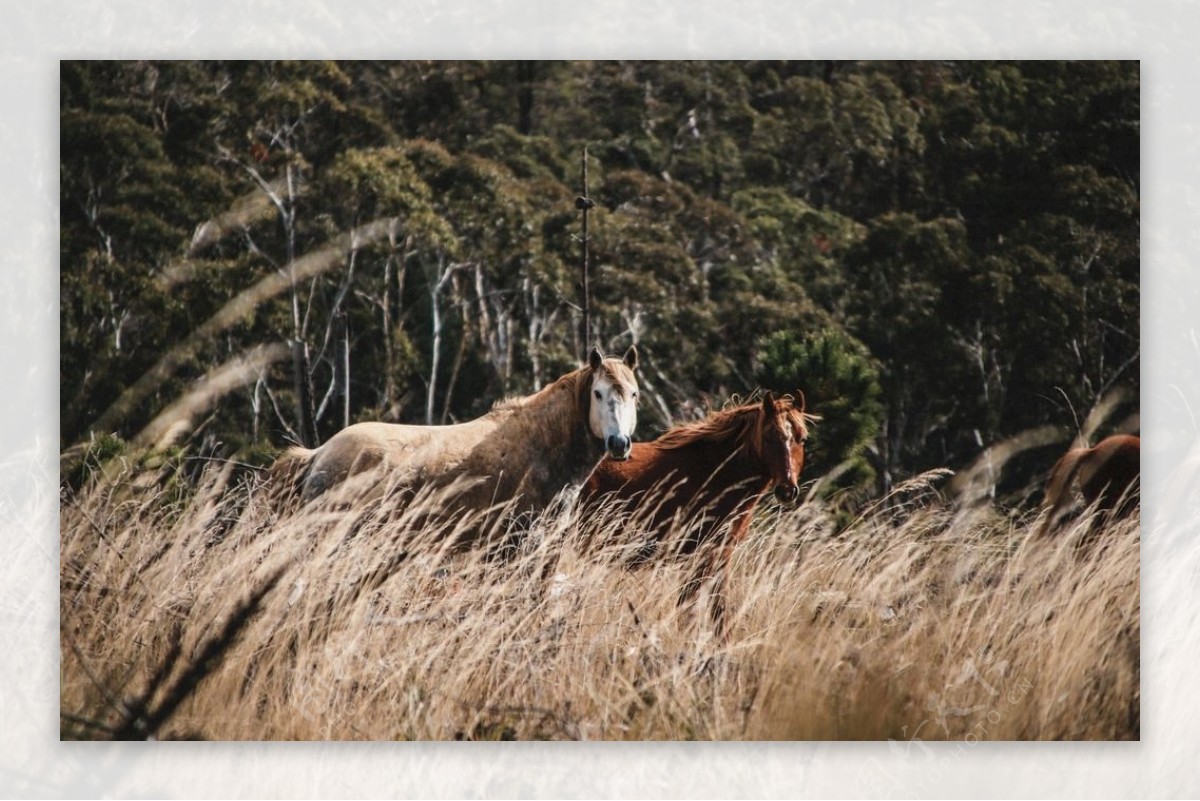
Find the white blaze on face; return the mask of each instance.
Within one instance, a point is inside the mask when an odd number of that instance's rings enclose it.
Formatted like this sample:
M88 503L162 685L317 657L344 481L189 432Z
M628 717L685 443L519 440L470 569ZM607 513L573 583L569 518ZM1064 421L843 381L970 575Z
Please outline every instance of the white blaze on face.
M636 426L636 387L616 383L606 372L597 371L592 386L589 421L592 432L605 446L611 456L621 459L627 458L631 444L631 438Z

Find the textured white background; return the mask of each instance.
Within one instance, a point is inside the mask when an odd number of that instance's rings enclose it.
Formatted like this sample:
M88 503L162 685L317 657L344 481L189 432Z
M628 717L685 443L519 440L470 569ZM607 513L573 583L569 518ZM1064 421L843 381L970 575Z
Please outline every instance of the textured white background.
M1198 577L1200 573L1200 512L1189 492L1200 485L1200 346L1195 328L1200 276L1194 264L1200 228L1200 103L1195 4L1167 1L1007 0L979 13L971 3L873 0L606 2L336 2L332 0L67 3L5 3L0 13L0 548L0 795L32 797L776 797L884 795L950 797L1189 795L1200 793ZM121 745L58 742L57 518L58 212L58 59L139 57L536 58L999 58L1126 58L1142 60L1143 246L1143 694L1141 743L993 743L936 745L936 757L895 755L883 743L651 744L312 744L160 743Z

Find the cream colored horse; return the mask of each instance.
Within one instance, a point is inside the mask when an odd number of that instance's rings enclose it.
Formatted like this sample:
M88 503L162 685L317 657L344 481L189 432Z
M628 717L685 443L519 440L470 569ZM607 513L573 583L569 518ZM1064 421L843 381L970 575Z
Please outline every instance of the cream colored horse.
M605 453L618 461L629 457L636 420L637 384L635 373L638 352L632 346L622 358L605 358L593 348L587 366L563 376L533 395L499 402L490 413L469 422L444 426L422 426L366 422L348 426L315 450L293 447L280 456L270 470L271 481L292 483L306 502L353 477L363 477L381 492L386 486L414 491L422 487L457 484L456 506L480 510L515 497L517 512L542 508L566 485L581 482Z

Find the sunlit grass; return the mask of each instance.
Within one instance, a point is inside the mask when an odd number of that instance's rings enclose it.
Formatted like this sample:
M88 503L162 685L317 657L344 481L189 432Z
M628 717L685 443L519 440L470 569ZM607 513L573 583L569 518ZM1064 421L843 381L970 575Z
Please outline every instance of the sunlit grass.
M837 537L819 501L789 510L766 504L730 566L730 635L716 638L706 612L706 595L681 608L675 603L692 563L660 557L628 569L639 536L611 514L582 519L564 503L527 523L515 552L450 549L453 530L480 522L475 515L452 514L440 494L424 494L403 511L341 497L300 510L276 511L255 483L231 479L230 466L215 464L186 493L117 475L63 499L61 603L63 737L147 736L231 739L897 739L912 748L929 739L1107 739L1139 737L1139 534L1136 520L1109 524L1089 546L1087 515L1050 540L1033 540L1035 517L955 510L933 491L941 475L919 477L865 513Z

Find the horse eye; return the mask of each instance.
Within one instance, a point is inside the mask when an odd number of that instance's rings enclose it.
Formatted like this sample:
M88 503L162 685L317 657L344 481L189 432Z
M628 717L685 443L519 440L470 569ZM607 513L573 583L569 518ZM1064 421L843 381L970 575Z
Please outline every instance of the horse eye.
M601 399L602 397L600 390L596 390L595 389L594 394L597 399Z

